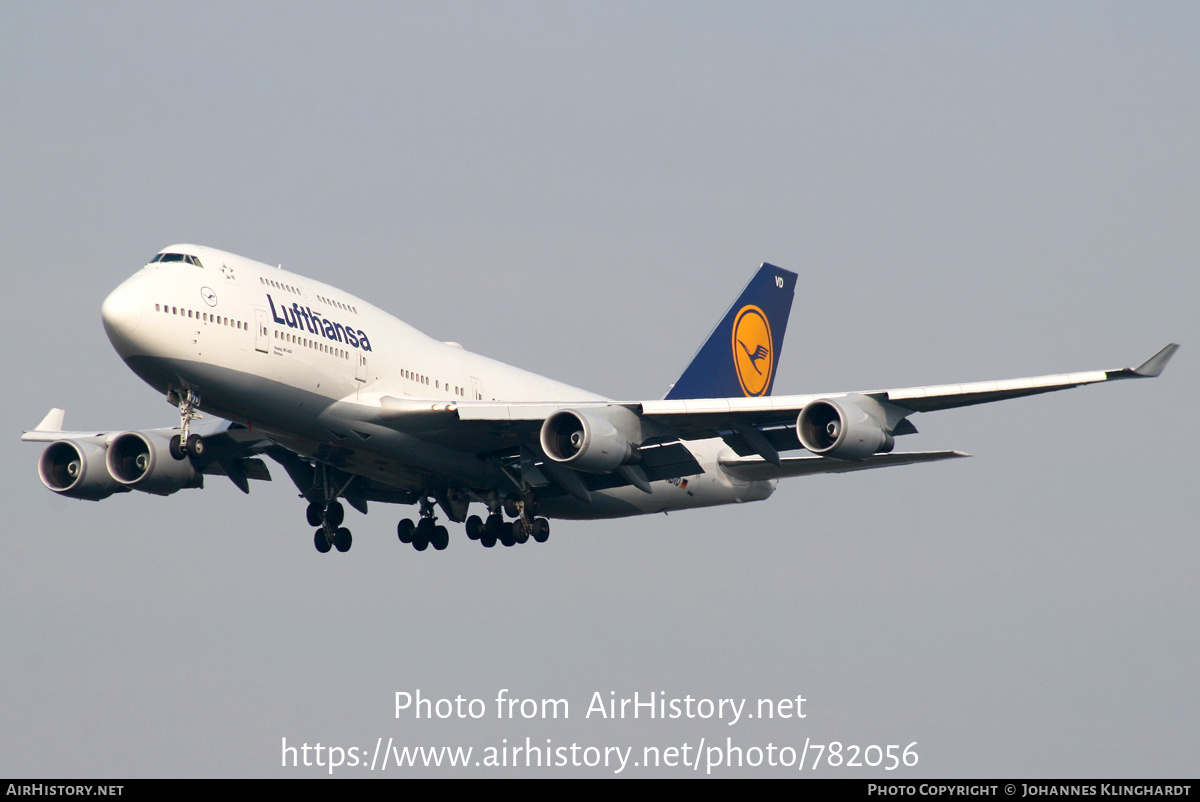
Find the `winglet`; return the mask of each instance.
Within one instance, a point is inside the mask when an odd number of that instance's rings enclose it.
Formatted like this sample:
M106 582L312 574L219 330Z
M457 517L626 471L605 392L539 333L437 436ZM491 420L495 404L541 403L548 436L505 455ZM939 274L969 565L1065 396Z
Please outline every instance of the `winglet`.
M1131 371L1141 377L1156 377L1160 375L1179 347L1179 344L1171 343L1163 348L1153 356L1136 368Z
M1153 378L1160 375L1174 354L1179 348L1178 344L1170 343L1136 368L1126 368L1118 370L1111 370L1105 371L1105 379L1110 380L1140 378Z
M58 408L53 408L32 431L43 432L59 432L63 431L63 427L65 415L65 410Z

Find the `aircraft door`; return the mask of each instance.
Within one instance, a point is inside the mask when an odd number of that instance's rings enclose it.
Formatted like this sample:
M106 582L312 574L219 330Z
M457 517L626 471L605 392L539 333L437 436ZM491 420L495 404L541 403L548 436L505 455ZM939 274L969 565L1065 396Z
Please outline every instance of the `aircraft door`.
M483 400L481 381L477 378L471 375L470 380L471 382L473 395L475 400Z
M358 360L356 370L355 379L360 382L366 382L367 378L367 358L366 353L362 351L357 351L357 358Z
M255 347L257 351L264 353L269 353L269 346L270 334L266 309L255 309L256 327Z

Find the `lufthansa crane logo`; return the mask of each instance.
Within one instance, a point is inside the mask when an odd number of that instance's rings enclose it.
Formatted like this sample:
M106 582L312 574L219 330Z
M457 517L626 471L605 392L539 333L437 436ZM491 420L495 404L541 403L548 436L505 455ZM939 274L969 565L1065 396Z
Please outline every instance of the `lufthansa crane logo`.
M774 365L773 360L774 356L770 325L764 312L755 305L747 305L738 311L732 329L732 348L734 364L739 383L746 396L762 396L769 390Z

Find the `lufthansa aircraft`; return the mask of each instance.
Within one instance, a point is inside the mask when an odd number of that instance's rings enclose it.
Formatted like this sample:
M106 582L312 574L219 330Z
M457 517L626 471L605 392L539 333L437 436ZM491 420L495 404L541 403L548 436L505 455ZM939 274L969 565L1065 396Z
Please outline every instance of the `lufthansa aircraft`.
M179 427L125 432L63 432L64 411L55 408L23 440L50 442L38 461L44 486L65 497L94 500L133 490L163 495L202 486L205 475L224 475L246 493L251 479L270 479L263 456L280 463L301 492L318 552L351 548L340 499L365 514L370 501L418 505L417 520L400 520L398 538L418 550L447 548L448 531L436 521L437 509L486 547L547 540L550 517L584 519L617 517L766 499L782 477L853 471L968 456L958 451L893 452L894 437L916 433L910 415L1116 380L1158 376L1179 346L1170 343L1139 367L954 385L771 397L797 275L763 263L663 400L613 401L432 339L365 301L319 282L226 252L190 244L165 248L108 296L101 309L107 337L130 368L180 409ZM200 411L223 420L197 423ZM487 514L468 515L473 502ZM809 456L780 456L802 448Z

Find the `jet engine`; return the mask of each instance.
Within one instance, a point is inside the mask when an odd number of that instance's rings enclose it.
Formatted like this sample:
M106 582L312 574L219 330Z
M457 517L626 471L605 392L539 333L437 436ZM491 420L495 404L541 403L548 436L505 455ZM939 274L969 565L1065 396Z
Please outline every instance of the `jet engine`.
M106 461L108 471L114 479L129 488L159 495L169 495L182 489L202 486L202 475L189 459L177 460L170 454L168 438L149 432L125 432L113 438L109 444Z
M40 458L38 467L41 480L46 487L57 493L71 498L96 501L106 498L117 492L127 492L125 488L112 477L105 464L105 449L103 445L86 441L61 440L53 443L47 447Z
M568 409L555 412L546 419L541 429L540 441L543 452L553 461L583 471L598 473L608 473L634 460L634 447L629 438L609 419L592 412Z
M890 452L894 446L894 438L876 418L857 405L843 400L841 404L828 398L811 402L802 409L797 420L797 431L800 442L810 452L835 459L860 460L875 453Z

